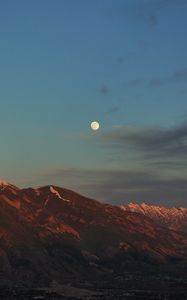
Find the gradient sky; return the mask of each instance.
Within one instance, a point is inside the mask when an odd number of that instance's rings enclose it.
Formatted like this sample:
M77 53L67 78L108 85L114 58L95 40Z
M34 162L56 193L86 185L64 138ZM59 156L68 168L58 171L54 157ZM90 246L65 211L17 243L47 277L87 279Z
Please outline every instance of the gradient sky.
M187 206L187 37L187 0L31 0L7 0L0 3L0 132L1 140L0 155L1 177L21 187L42 185L50 183L73 189L88 196L116 204L132 201L177 206ZM101 127L97 132L91 131L89 123L93 120L99 120Z

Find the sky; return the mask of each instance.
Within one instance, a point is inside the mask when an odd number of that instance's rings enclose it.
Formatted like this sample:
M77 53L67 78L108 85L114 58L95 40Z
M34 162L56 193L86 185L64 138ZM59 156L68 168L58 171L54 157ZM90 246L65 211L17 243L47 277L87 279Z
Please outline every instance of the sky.
M1 138L0 157L0 177L20 187L36 186L52 184L72 189L85 195L108 203L117 204L132 202L187 207L187 37L186 33L187 23L187 0L33 0L1 1L0 8L0 133ZM92 120L98 120L101 128L95 132L89 128Z

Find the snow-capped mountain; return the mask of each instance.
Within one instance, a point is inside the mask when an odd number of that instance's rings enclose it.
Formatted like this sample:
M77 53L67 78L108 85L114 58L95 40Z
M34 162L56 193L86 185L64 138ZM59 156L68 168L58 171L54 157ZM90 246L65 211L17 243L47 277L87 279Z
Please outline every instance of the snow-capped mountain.
M0 191L0 285L10 283L17 284L21 282L28 285L41 285L52 280L62 281L66 278L78 278L82 280L97 280L103 276L117 276L129 270L143 271L155 268L164 266L165 271L169 265L169 270L186 272L187 266L187 234L174 231L162 226L142 213L134 212L132 206L129 210L107 204L88 198L69 190L52 185L36 188L30 188L20 189L11 184L2 182Z
M170 229L180 231L187 232L187 208L183 208L179 207L168 208L160 206L148 205L144 203L140 204L132 203L127 204L129 205L121 205L121 207L124 211L131 212L139 213L150 218L155 221L156 221L157 224L165 226L169 228Z

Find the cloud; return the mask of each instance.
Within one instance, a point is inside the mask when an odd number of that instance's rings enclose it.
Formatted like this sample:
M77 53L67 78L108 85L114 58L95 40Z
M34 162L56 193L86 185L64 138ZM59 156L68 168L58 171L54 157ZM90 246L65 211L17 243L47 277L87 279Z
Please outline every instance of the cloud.
M112 107L107 110L107 114L112 114L117 112L121 109L117 106L114 106Z
M86 195L97 199L115 204L127 203L130 201L153 203L164 205L175 206L173 205L187 206L186 200L187 188L187 178L165 178L160 175L156 174L152 171L123 170L90 170L74 168L70 168L62 169L50 171L44 175L46 177L62 186L71 188Z
M140 154L142 154L147 158L166 158L171 157L179 159L186 158L187 156L187 123L182 124L182 125L174 127L168 129L164 128L136 128L124 127L119 130L112 131L107 133L103 134L103 140L109 142L113 147L117 147L122 150L128 148Z
M187 68L182 68L184 69L180 69L174 72L173 77L171 79L175 80L173 81L177 81L181 82L182 81L187 82Z
M89 197L114 204L119 204L126 203L131 201L170 206L180 206L187 207L187 175L186 171L187 165L187 122L168 128L159 128L155 127L141 128L125 126L118 126L111 131L105 133L101 133L100 138L101 146L105 146L106 152L106 157L109 153L113 159L117 158L118 162L107 163L107 167L99 167L96 169L86 169L83 167L70 168L70 167L50 170L41 173L36 180L39 182L57 185L74 190Z
M144 21L150 25L151 27L155 27L158 24L159 20L159 16L160 12L165 10L169 8L170 7L174 7L183 5L187 4L187 1L185 0L145 0L147 1L143 1L139 2L139 5L135 5L137 6L133 8L131 14L133 14L135 18L139 21Z
M99 88L100 93L104 95L108 94L110 91L109 87L107 85L103 84L101 84Z
M127 3L124 1L118 1L114 8L114 6L112 6L112 15L125 19L128 17L134 21L135 20L138 22L143 22L147 24L152 28L154 28L158 25L159 21L160 13L164 12L170 8L174 8L182 6L187 4L187 0L143 0L139 1L129 1L131 2Z
M132 88L143 85L147 85L147 87L152 88L158 88L165 85L169 84L180 83L186 83L187 81L187 68L183 68L176 70L168 76L164 78L163 77L159 78L158 77L150 79L151 80L139 79L133 79L126 82L126 86L130 88Z
M124 56L120 55L122 56L117 56L116 58L116 62L121 65L122 64L125 62L129 61L130 59L134 57L135 53L134 51L128 51L128 52L123 55Z
M168 160L163 160L149 161L148 164L149 167L153 167L155 170L159 170L158 169L163 171L164 170L179 170L181 174L182 172L183 174L183 169L187 170L186 169L187 165L187 162L175 160L167 159Z
M124 60L123 56L119 56L116 58L116 62L119 64L123 64Z
M142 84L143 82L144 84L144 80L140 79L131 79L133 80L128 80L130 81L126 82L126 86L132 88L137 87L137 86Z
M162 86L167 84L180 83L186 83L187 81L187 68L183 68L175 71L170 76L163 78L157 78L151 79L148 83L148 87L149 87L153 88Z
M151 79L148 84L148 87L152 87L150 88L155 87L159 87L165 84L166 82L166 80L160 79Z

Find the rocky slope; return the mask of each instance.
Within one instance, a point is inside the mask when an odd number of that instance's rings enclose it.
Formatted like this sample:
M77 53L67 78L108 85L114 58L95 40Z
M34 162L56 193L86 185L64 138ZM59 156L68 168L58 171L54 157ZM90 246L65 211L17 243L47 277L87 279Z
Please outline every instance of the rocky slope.
M163 266L172 270L181 269L181 264L186 270L187 248L187 235L160 226L153 220L143 214L127 210L123 210L119 207L106 204L87 198L67 189L54 186L48 186L37 188L20 189L3 181L0 186L0 285L12 284L42 285L55 280L59 282L71 280L97 280L104 276L116 276L128 270L145 271Z

